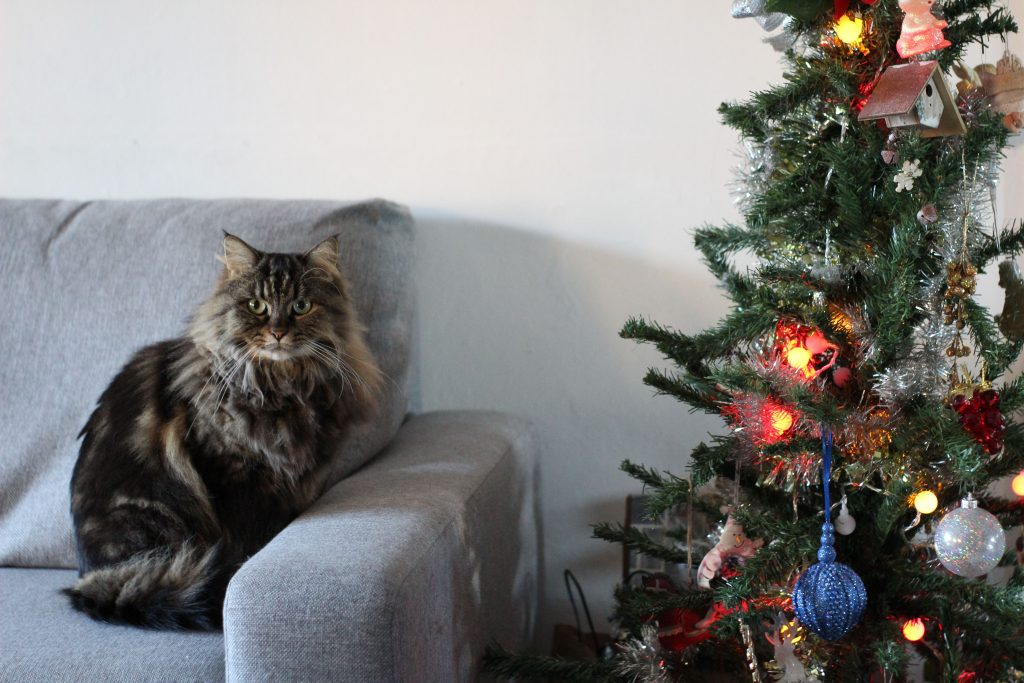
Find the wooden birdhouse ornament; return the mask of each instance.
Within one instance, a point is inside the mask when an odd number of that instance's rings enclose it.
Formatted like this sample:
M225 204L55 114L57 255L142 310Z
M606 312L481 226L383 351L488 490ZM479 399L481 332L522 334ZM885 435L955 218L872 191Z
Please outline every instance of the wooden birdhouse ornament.
M935 137L965 134L966 128L945 79L936 60L893 65L887 68L883 73L858 117L860 121L883 119L889 128L901 128L916 129L922 137Z
M992 107L1001 113L1006 114L1017 112L1024 110L1024 69L1019 58L1011 53L1006 53L994 67L987 65L979 66L979 76Z

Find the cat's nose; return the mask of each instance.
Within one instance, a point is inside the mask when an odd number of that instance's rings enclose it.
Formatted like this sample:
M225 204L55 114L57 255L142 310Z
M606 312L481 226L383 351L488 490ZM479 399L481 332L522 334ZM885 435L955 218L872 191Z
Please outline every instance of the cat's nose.
M287 330L283 328L271 328L270 332L272 336L274 336L276 340L280 341L287 333Z

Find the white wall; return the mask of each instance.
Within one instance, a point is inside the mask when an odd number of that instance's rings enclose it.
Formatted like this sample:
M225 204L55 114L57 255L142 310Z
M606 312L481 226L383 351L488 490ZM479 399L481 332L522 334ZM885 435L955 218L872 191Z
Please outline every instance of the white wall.
M490 0L258 1L0 0L0 196L117 197L194 196L361 198L379 195L409 204L420 221L421 363L425 407L493 407L527 415L536 422L543 450L543 484L550 618L568 618L559 573L568 566L580 576L599 620L606 617L620 561L617 548L589 539L589 523L622 517L624 495L637 489L616 467L625 456L681 472L690 448L719 423L652 394L639 380L657 355L616 337L621 324L630 314L645 314L693 333L724 315L727 305L691 248L691 227L737 217L727 188L737 146L733 133L718 124L716 105L777 81L781 69L754 22L731 20L728 2L573 0ZM1024 161L1018 149L1008 161L1007 182L1020 187ZM1024 216L1022 193L1010 193L1001 216ZM1010 0L1019 17L1024 17L1024 0ZM998 305L999 291L984 294Z

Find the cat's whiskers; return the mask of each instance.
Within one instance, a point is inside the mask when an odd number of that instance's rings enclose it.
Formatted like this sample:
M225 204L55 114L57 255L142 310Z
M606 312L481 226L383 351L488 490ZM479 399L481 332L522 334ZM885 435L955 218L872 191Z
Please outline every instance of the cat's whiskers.
M315 353L324 354L320 356L334 368L344 379L352 380L352 383L358 382L365 389L371 389L369 382L349 363L342 359L337 350L331 346L315 341L310 341L311 349Z
M231 381L246 361L250 360L251 352L246 350L241 356L229 356L215 368L211 370L210 376L198 395L202 395L211 380L216 379L216 383L206 396L201 404L196 407L196 413L185 435L186 439L199 418L204 413L211 400L216 397L214 408L210 415L215 416L223 399L229 390L229 386Z
M350 383L349 375L341 365L338 358L331 353L328 347L312 340L302 347L309 351L313 356L324 364L336 374L340 376L343 382L342 390L343 392Z

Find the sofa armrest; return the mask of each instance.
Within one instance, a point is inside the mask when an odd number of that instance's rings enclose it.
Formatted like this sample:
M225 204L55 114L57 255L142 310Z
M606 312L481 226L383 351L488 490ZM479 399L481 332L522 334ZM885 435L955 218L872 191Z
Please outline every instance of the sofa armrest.
M232 681L476 681L482 648L493 639L514 647L533 640L539 591L534 449L528 424L514 417L487 412L441 412L424 414L408 421L385 451L358 472L339 482L249 561L233 576L226 595L224 621L227 680Z

